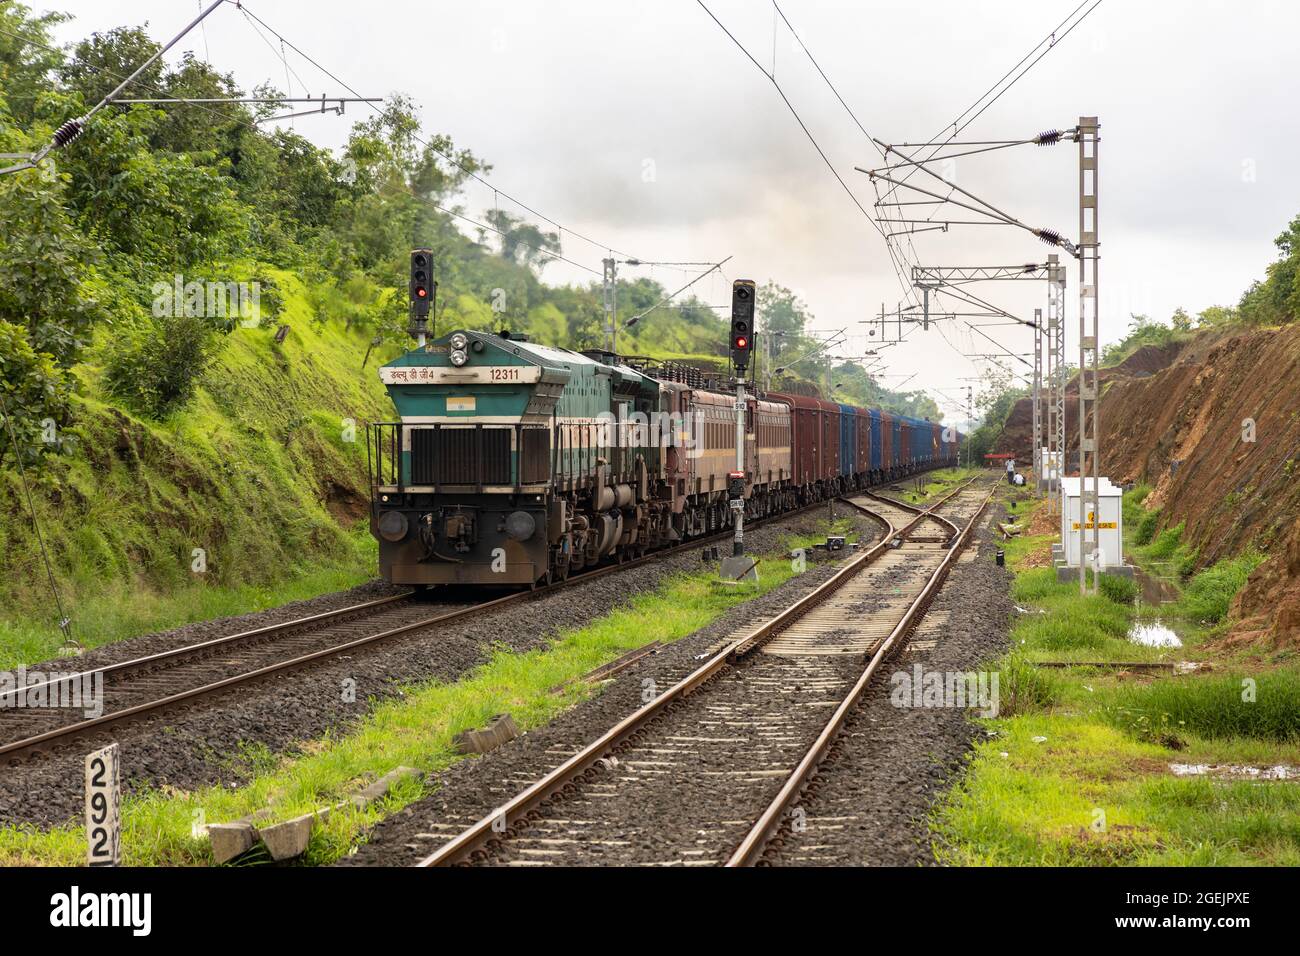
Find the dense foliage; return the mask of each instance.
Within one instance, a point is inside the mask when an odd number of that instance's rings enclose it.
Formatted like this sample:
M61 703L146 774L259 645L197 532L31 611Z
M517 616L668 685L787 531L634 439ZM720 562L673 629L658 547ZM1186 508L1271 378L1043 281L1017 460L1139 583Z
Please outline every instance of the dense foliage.
M434 328L510 329L552 344L584 349L603 344L603 298L599 284L555 286L540 281L547 264L562 254L561 237L503 209L491 209L471 236L457 196L470 176L491 170L480 158L441 135L424 136L412 102L395 95L378 116L356 123L338 156L292 131L258 127L259 114L237 105L110 108L96 115L83 135L39 170L0 177L0 217L11 226L0 237L0 383L35 457L35 424L52 419L65 427L76 412L68 397L83 377L67 374L81 364L103 371L88 378L102 385L104 397L145 418L162 419L184 406L235 324L228 312L180 309L159 315L157 289L171 284L257 282L261 288L260 323L275 309L267 268L288 269L305 280L316 322L337 322L373 337L383 357L407 346L404 274L411 247L433 248L440 286ZM10 3L0 13L0 152L34 151L68 118L80 115L158 48L141 27L118 27L59 51L49 36L62 15L35 16L24 4ZM686 295L642 318L618 337L621 353L720 364L727 339L722 319L704 303ZM176 66L157 61L137 82L134 95L214 98L244 95L232 77L187 54ZM798 358L817 344L805 329L812 316L788 291L771 284L764 290L771 322L785 334L777 342L778 360ZM888 394L853 366L836 370L842 401L880 402L914 413L938 413L927 398ZM666 295L664 286L629 269L619 288L620 319L646 312ZM798 360L777 384L821 382L830 364L824 355Z
M971 462L979 462L983 460L983 456L992 450L997 439L1001 434L1013 408L1019 399L1028 397L1030 393L1028 388L1014 385L1009 381L999 381L983 394L980 401L983 417L979 426L972 433L967 447Z

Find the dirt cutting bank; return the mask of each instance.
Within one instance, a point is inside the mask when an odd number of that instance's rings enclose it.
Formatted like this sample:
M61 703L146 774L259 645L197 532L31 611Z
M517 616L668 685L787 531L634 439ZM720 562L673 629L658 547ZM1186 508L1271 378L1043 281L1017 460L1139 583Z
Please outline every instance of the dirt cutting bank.
M1216 331L1164 349L1144 347L1119 366L1103 371L1101 413L1102 471L1116 483L1145 482L1154 488L1144 504L1162 509L1161 528L1186 523L1182 540L1198 550L1198 568L1254 547L1269 555L1239 595L1232 611L1233 641L1265 641L1276 648L1300 643L1300 388L1300 328ZM1028 457L1032 407L1026 399L1016 406L996 447ZM1077 392L1073 382L1067 392L1067 438L1073 462L1077 448Z

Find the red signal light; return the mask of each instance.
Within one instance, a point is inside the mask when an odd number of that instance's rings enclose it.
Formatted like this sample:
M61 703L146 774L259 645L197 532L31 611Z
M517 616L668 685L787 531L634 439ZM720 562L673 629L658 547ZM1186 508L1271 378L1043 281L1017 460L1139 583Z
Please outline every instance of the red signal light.
M735 340L734 347L738 349L746 349L748 346L748 339L744 336L738 336Z
M423 288L417 288L416 293L417 297L422 298L427 297L427 290Z

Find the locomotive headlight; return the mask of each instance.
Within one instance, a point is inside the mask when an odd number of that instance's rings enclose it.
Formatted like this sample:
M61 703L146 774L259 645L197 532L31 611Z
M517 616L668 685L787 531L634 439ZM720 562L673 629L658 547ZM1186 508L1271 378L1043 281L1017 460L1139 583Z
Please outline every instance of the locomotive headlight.
M454 350L465 350L468 344L468 340L466 335L458 332L452 335L449 340L450 347Z
M468 360L468 354L463 348L458 348L451 351L449 357L452 364L457 367L464 366Z
M380 536L386 540L394 543L399 542L405 538L409 527L408 519L404 513L397 511L383 511L379 516L377 524Z

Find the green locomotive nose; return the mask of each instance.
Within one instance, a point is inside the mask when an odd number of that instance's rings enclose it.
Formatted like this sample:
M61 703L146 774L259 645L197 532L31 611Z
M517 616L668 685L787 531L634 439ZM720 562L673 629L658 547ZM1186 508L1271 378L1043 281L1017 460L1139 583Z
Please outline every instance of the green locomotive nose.
M370 426L375 496L372 525L380 546L382 571L392 582L423 585L443 583L532 584L556 569L598 560L627 538L633 506L644 499L652 449L627 447L611 410L653 409L659 386L636 372L586 355L468 330L452 332L383 366L379 371L401 420Z

